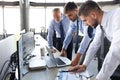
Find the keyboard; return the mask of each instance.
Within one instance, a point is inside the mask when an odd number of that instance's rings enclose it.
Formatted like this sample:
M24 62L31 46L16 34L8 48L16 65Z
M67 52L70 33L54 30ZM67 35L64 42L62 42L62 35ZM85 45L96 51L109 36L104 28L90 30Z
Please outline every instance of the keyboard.
M55 58L56 62L58 65L61 65L66 64L59 58Z

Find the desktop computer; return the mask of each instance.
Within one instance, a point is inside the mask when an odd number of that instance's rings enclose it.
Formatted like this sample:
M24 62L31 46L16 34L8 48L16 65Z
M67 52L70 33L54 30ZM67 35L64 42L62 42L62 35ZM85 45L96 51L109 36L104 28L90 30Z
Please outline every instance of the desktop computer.
M32 32L27 32L29 33L25 33L21 34L21 35L18 41L17 42L17 56L16 57L18 61L16 62L18 62L17 65L17 70L16 68L17 71L16 72L17 76L15 76L19 79L17 80L22 80L23 76L28 72L28 68L27 67L29 63L28 62L29 59L32 58L31 53L34 49L35 48L34 33Z

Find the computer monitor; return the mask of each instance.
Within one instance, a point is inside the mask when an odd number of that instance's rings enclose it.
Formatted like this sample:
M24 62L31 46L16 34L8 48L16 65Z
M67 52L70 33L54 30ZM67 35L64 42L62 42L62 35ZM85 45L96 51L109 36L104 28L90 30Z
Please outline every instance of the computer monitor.
M35 46L34 33L32 32L29 32L22 34L22 40L23 54L23 59L24 59L31 54L32 51L34 50Z
M22 37L20 37L20 38L17 42L17 54L18 62L17 60L18 64L17 62L18 66L18 70L16 74L17 74L17 78L19 78L16 80L22 80L23 74L23 62L24 64L23 59L23 54L22 41Z
M29 56L34 49L35 47L34 34L33 32L26 32L28 33L21 34L20 38L17 42L17 51L18 65L18 73L17 71L18 75L18 80L22 80L23 76L23 75L27 73L27 69L24 69L24 66L27 64L25 63L27 59L26 60L27 56Z

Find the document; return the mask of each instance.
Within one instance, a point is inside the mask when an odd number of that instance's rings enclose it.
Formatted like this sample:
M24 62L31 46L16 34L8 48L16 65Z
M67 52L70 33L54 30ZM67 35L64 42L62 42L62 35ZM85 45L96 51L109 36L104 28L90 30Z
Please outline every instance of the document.
M83 72L72 72L59 70L58 74L57 75L56 80L90 80L90 79L91 75L90 77L87 71Z

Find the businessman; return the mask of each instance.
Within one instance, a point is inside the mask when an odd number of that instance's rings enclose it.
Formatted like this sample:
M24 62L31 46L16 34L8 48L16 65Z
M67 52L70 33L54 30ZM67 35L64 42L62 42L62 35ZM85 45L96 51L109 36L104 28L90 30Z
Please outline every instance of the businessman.
M72 35L75 31L76 40L75 49L75 53L77 53L71 64L73 66L77 65L78 64L80 59L83 54L85 54L86 51L88 47L94 36L94 31L92 27L88 27L84 26L83 22L81 20L78 16L78 9L77 5L73 2L68 2L65 6L64 8L64 12L67 17L73 22L70 27L66 35L65 39L63 43L63 46L61 52L61 56L65 56L66 54L66 50L72 38ZM84 37L83 38L80 44L80 46L77 44L79 44L78 41L78 34L81 33L82 33Z
M96 28L96 33L94 38L86 54L85 61L84 59L83 65L81 65L74 67L74 70L83 71L84 71L92 59L99 47L100 47L101 43L101 38L104 36L108 37L107 38L111 43L109 50L106 56L101 69L97 76L96 75L96 80L109 80L110 77L114 72L120 63L120 20L119 22L120 18L120 8L119 8L106 12L103 11L96 2L92 1L87 1L81 5L79 11L79 15L82 21L87 25L93 26L93 28ZM98 24L102 26L97 26ZM118 80L120 79L120 78L117 78L119 79L115 79Z
M56 36L55 35L56 39L56 43L55 41L56 45L55 48L56 46L57 50L61 51L63 43L65 37L67 32L70 25L70 20L63 14L61 12L59 8L55 8L54 10L53 8L53 18L50 23L48 30L48 36L47 37L48 45L52 52L55 52L55 49L53 47L53 36L55 32ZM68 48L67 49L67 56L71 61L72 55L72 40L71 40Z

